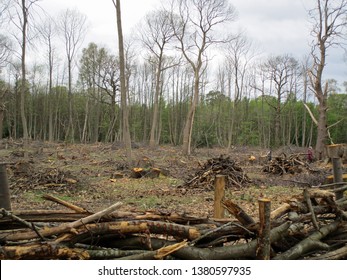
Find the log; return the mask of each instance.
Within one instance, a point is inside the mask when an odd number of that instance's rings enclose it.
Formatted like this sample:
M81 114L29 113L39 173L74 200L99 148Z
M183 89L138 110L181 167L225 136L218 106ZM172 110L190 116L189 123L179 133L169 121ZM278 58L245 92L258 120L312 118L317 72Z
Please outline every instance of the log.
M225 200L227 201L223 201L223 205L228 211L231 214L239 221L240 221L243 226L247 226L255 223L255 222L252 217L249 216L241 207L234 203L230 200Z
M346 259L347 255L347 245L346 245L342 247L333 251L331 251L325 254L320 255L316 257L312 257L308 259L313 260L337 260Z
M273 211L272 211L270 216L271 220L274 220L279 218L290 211L291 209L291 205L289 203L285 203L283 204L279 207Z
M47 259L63 259L78 260L82 260L91 259L87 251L82 249L71 249L64 246L60 246L53 242L49 242L49 243L27 244L19 246L1 246L0 259L4 260L5 259L15 260L28 259L32 260L34 259L38 260Z
M44 194L42 197L47 200L54 202L55 202L68 208L76 212L77 213L86 213L91 214L90 212L85 209L63 200L58 198L51 195Z
M3 236L4 235L0 236L0 240L5 241L14 241L34 239L38 237L46 237L63 233L69 231L73 230L75 228L80 226L85 225L93 221L97 220L110 213L111 213L120 207L123 204L119 202L101 211L84 218L78 220L70 223L60 225L56 227L42 229L37 232L30 231L22 233L16 233Z
M297 259L301 256L313 250L317 249L321 249L328 250L329 246L319 241L325 237L329 234L337 230L340 224L339 220L332 223L320 228L320 229L309 236L285 252L277 255L272 259L277 260L293 260Z
M257 240L253 240L248 243L239 244L235 245L220 247L206 248L199 248L190 246L182 248L171 254L173 257L184 260L229 260L250 259L254 259L256 254ZM282 238L286 237L287 233L290 224L291 223L287 222L271 230L271 243L278 241ZM175 244L171 242L166 240L151 239L151 242L153 249L157 249L167 245L168 244ZM142 241L138 238L132 239L132 245L135 246L138 244L138 246L142 246Z

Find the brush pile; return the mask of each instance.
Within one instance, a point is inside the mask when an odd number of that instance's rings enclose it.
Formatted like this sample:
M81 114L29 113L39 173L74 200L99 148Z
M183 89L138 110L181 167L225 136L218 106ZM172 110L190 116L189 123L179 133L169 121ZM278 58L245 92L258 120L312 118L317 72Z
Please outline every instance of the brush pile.
M18 192L23 192L34 189L40 189L53 188L58 191L61 190L66 192L66 187L70 187L75 185L79 181L68 171L64 171L58 168L49 168L35 169L32 164L28 161L19 161L16 163L8 164L8 175L11 186L10 186L12 194L14 195Z
M227 200L223 204L232 217L223 219L215 219L207 217L193 217L185 214L167 213L156 211L141 213L119 211L123 204L117 203L97 213L91 213L87 210L54 197L46 195L44 198L69 208L64 210L8 211L0 208L0 259L133 259L137 260L152 259L273 259L291 260L296 259L347 259L347 198L335 200L335 190L324 190L316 188L306 188L301 196L294 197L275 210L270 211L270 201L264 198L259 199L259 217L251 217L234 202Z
M216 175L225 175L227 180L226 187L235 187L240 189L250 183L251 183L251 180L237 163L237 162L229 157L225 157L222 155L217 158L212 158L207 160L204 164L200 164L200 168L196 171L194 175L189 177L182 186L188 188L203 188L211 191L214 187L214 182Z
M302 157L306 155L307 154L292 154L288 156L284 153L277 157L275 157L264 165L262 169L263 172L269 173L277 175L292 174L302 173L304 171L313 171L310 167L308 163Z

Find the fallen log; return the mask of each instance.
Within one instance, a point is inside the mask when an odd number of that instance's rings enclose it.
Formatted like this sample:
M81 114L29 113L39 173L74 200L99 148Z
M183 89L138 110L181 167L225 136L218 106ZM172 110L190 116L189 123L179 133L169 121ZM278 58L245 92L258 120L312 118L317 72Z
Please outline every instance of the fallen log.
M223 260L248 259L255 259L256 255L257 240L253 240L247 243L233 245L221 247L209 248L199 248L192 246L184 247L176 251L171 254L174 258L185 260ZM271 243L278 241L286 236L290 223L286 222L280 226L275 228L271 230ZM165 240L156 240L156 242L153 240L151 241L153 249L157 249L162 247L168 244L172 244L172 242ZM132 244L134 245L138 242L138 246L142 246L141 243L142 243L141 239L137 238L132 240Z
M329 250L330 246L320 241L322 239L333 232L337 230L340 224L340 221L336 221L323 227L318 230L305 239L300 242L286 252L279 254L272 259L277 260L292 260L297 259L301 256L310 252L314 250Z
M59 221L59 215L64 215L65 211L17 211L3 213L8 216L0 215L0 224L6 225L16 224L17 228L0 230L1 259L159 259L275 259L346 258L345 247L347 236L347 218L345 210L347 206L347 199L336 200L333 192L306 188L302 195L293 197L270 213L270 200L259 200L259 218L250 216L242 208L232 201L224 201L224 205L236 218L215 219L207 217L200 218L157 210L139 213L115 211L122 204L118 203L106 209L94 214L71 212L69 219L76 217L75 221L65 222ZM62 206L71 209L63 201Z
M311 260L336 260L345 259L347 256L347 245L345 245L345 246L336 250L334 250L324 254L320 254L319 256L308 258Z
M54 235L60 234L65 232L70 231L77 227L87 224L91 222L99 219L105 215L111 213L120 207L123 204L118 202L110 207L99 212L73 222L65 224L60 225L56 227L48 228L41 229L37 231L32 231L32 230L21 233L7 234L0 234L0 242L11 241L28 240L37 238L48 237Z
M252 217L249 216L241 207L234 203L230 200L226 200L222 202L222 204L226 210L236 218L242 225L247 226L255 223L255 222Z
M68 202L60 199L51 195L44 194L42 197L47 200L54 202L55 202L68 208L76 212L77 213L83 213L92 214L89 212L85 209Z
M5 259L17 260L24 259L38 260L47 259L60 259L81 260L90 259L90 257L86 250L73 248L72 249L65 246L60 246L54 242L47 243L40 243L16 246L2 246L0 253L0 259L4 260Z

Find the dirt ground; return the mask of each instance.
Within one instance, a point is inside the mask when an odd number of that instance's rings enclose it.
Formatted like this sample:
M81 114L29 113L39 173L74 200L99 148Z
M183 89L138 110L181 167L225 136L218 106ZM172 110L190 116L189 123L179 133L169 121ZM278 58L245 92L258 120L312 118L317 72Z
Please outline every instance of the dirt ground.
M6 163L8 180L10 188L12 210L41 209L65 209L61 205L44 199L42 195L49 194L91 211L101 210L119 201L123 203L121 210L138 212L155 211L166 213L176 213L202 217L213 217L213 205L214 193L213 189L202 186L191 188L184 184L208 159L225 155L235 160L250 179L251 183L241 187L227 187L225 197L231 199L246 210L250 215L257 216L257 201L259 197L266 197L271 199L271 207L274 209L297 194L301 193L304 186L322 184L326 176L331 173L331 167L322 163L315 162L310 164L310 168L317 172L303 170L294 174L275 175L262 172L265 156L267 151L248 147L235 147L229 151L220 148L206 149L198 149L189 157L183 156L179 147L162 146L152 150L145 146L137 145L133 150L134 161L131 166L127 163L124 151L120 145L102 144L74 144L39 142L31 142L28 149L24 150L21 142L3 140L0 144L0 161ZM131 171L133 167L158 168L161 172L158 178L131 178ZM282 153L305 153L305 150L293 147L286 147L273 151L273 157ZM252 155L256 159L252 161L248 160Z

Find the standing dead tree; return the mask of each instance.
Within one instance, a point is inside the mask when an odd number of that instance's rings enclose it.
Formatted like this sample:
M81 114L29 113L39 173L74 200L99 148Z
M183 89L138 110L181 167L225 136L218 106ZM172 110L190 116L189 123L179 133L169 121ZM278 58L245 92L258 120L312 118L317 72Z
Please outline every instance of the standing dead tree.
M327 53L329 49L335 46L339 46L343 40L346 40L345 33L347 26L346 13L347 15L347 0L340 0L336 1L330 0L316 0L316 7L310 11L310 15L314 23L311 32L314 39L311 45L311 55L313 60L313 64L310 71L310 81L319 104L319 116L317 122L318 131L316 145L316 152L318 159L322 159L326 155L325 147L328 137L327 112L328 108L327 102L329 90L327 81L324 85L323 79L323 75L326 64Z

